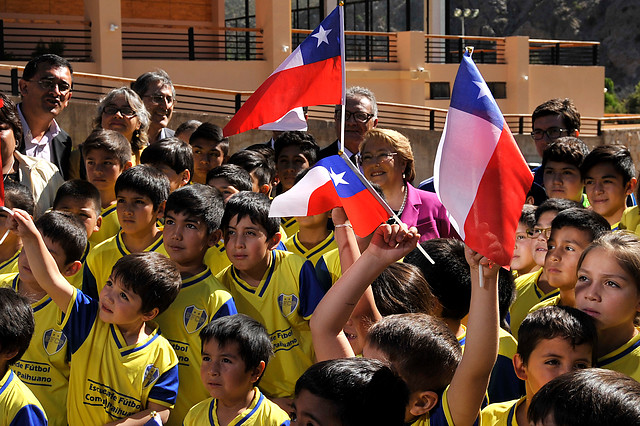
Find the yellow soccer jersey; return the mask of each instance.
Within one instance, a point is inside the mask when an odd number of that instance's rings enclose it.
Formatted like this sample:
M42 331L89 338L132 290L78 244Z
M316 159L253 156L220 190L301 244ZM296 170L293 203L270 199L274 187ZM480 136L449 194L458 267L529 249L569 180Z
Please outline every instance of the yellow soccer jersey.
M536 284L543 270L542 267L540 270L518 277L515 282L516 292L516 298L510 309L510 326L512 331L512 335L517 339L517 333L521 323L534 305L542 301L555 296L559 294L559 290L555 289L545 295Z
M635 206L626 208L619 223L619 229L625 229L635 233L635 234L640 235L640 210L639 206Z
M126 247L122 239L122 233L118 232L115 236L103 242L91 250L86 260L83 275L83 283L82 288L83 292L89 296L97 299L100 292L106 283L117 260L126 255L132 254ZM161 236L143 251L154 251L169 257L164 247L162 234Z
M623 373L640 382L640 329L636 329L639 333L626 343L610 353L598 359L595 367L609 369Z
M219 241L213 246L208 249L205 255L203 262L212 271L214 275L216 275L226 268L232 264L228 257L226 253L225 247L223 241Z
M497 359L492 370L487 393L490 403L494 403L503 402L518 398L525 394L524 382L517 377L513 366L513 357L517 350L517 342L513 336L501 327L499 330L499 347Z
M273 250L270 255L271 259L270 265L259 285L253 288L239 277L235 267L231 266L218 275L219 280L228 288L233 297L239 312L250 316L263 324L270 336L275 355L268 365L260 383L261 390L269 397L293 397L295 383L300 376L315 361L308 321L325 292L317 281L312 263L287 251Z
M24 385L11 369L8 369L0 381L0 426L28 425L33 426L47 425L47 417L40 403L27 386Z
M482 426L519 426L516 419L516 408L526 401L526 397L522 397L518 399L499 403L491 404L483 409L481 413L481 422ZM523 426L527 425L519 425Z
M120 226L116 210L116 203L105 208L103 208L101 212L102 222L100 229L92 234L89 240L94 246L96 246L106 240L116 235L120 230Z
M98 317L99 306L97 301L88 297L76 288L67 310L68 319L63 331L67 335L71 358L71 370L67 403L67 412L69 425L103 424L127 417L146 409L150 401L168 407L174 407L178 389L178 359L169 342L159 334L157 324L146 323L155 329L144 342L128 345L117 326L103 322Z
M315 265L316 275L320 283L326 292L342 275L342 271L338 249L334 249L322 255Z
M18 259L21 249L20 249L10 258L0 264L0 274L10 274L18 272Z
M65 276L68 282L78 289L82 288L84 269L86 264L86 260L88 255L92 247L91 241L89 241L86 248L84 253L80 261L82 265L78 272L71 276Z
M166 311L159 315L156 319L162 334L170 343L178 356L180 385L175 407L172 411L167 425L181 425L184 417L192 406L210 396L202 383L200 376L201 356L201 343L198 332L211 321L220 317L237 313L236 307L231 295L213 275L208 268L201 273L183 280L180 292L175 300Z
M299 231L299 224L295 218L292 217L287 219L282 217L281 222L280 231L282 235L281 241L283 241L292 236Z
M531 313L535 311L544 307L551 306L559 306L560 304L561 299L559 293L558 295L551 297L547 298L533 306L529 311L529 313Z
M40 402L48 415L50 424L63 426L67 424L66 403L70 370L68 362L68 351L67 338L63 331L64 323L62 319L62 313L48 295L31 305L35 321L35 327L32 339L28 348L20 360L16 362L12 368L21 381L29 388ZM19 274L13 274L9 284L18 293L19 281Z
M305 258L311 261L315 267L322 255L330 251L338 248L334 238L334 234L332 230L329 235L321 242L311 249L307 249L298 239L298 232L283 242L287 250Z
M428 413L419 417L409 424L413 426L454 426L454 423L450 411L448 403L448 396L449 385L447 387L438 401L435 407ZM479 424L477 418L473 425Z
M466 328L465 326L461 324L460 327L461 327L463 331L461 335L456 337L461 347L463 352L464 352L464 350L466 342Z
M228 426L249 426L253 425L258 426L282 426L291 424L288 414L277 405L268 399L256 388L254 388L255 394L249 407L230 422ZM220 423L217 417L217 399L210 398L200 402L191 409L184 420L184 426L219 426Z

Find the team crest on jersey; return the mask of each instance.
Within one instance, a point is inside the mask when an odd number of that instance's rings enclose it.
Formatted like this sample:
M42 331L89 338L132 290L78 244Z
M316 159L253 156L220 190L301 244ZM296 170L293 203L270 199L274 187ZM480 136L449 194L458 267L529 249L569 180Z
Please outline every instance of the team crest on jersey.
M293 294L280 294L277 299L279 307L283 316L287 317L297 310L299 298Z
M196 308L194 305L189 305L185 310L183 316L183 323L185 328L188 333L192 333L197 331L202 328L205 324L208 318L208 316L205 310Z
M49 356L51 356L57 353L63 348L67 341L66 335L61 331L50 329L44 333L43 338L43 345L45 350Z
M152 364L148 364L145 370L143 382L143 388L146 388L153 384L159 377L159 370Z

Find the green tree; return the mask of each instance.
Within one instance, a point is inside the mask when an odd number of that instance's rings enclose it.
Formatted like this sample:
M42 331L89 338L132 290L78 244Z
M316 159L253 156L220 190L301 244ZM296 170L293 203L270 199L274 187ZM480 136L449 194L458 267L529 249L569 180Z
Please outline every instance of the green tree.
M625 109L624 105L619 99L616 93L613 80L609 78L605 78L605 92L604 96L605 108L605 113L624 113ZM636 87L636 92L638 89Z
M640 113L640 83L636 84L634 92L627 98L626 103L626 109L628 113L633 113L635 114Z

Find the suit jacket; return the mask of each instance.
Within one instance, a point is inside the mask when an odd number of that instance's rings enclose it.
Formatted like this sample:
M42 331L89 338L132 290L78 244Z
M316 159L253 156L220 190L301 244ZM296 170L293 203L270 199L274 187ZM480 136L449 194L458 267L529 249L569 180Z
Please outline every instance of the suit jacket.
M61 128L59 133L56 137L52 139L50 146L52 159L51 161L58 169L58 170L64 179L69 179L69 160L72 148L72 141L70 136L63 130ZM26 155L26 145L24 139L20 145L19 153Z
M424 191L414 188L411 184L407 183L407 201L400 217L401 220L409 226L415 226L421 235L420 242L435 238L460 238L448 219L446 210L435 193Z
M318 160L325 158L332 155L338 155L339 151L339 140L336 140L331 144L320 150L318 158ZM353 157L358 153L356 151L350 158L354 165L357 165L357 163Z

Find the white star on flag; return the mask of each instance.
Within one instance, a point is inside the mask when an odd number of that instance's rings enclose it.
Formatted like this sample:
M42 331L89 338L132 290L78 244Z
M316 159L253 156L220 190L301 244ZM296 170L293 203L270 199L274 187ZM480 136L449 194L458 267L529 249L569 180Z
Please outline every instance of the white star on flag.
M327 37L328 35L332 30L333 29L326 30L320 25L317 33L311 36L317 38L318 42L317 43L317 47L319 47L322 43L326 43L329 44Z
M339 174L336 174L331 167L330 172L330 176L336 187L340 184L344 184L347 185L350 183L343 179L343 177L346 172L343 172Z
M473 81L473 83L477 85L479 87L480 91L477 97L477 99L479 99L485 96L490 96L491 94L490 90L487 85L484 81L481 82L477 81Z

